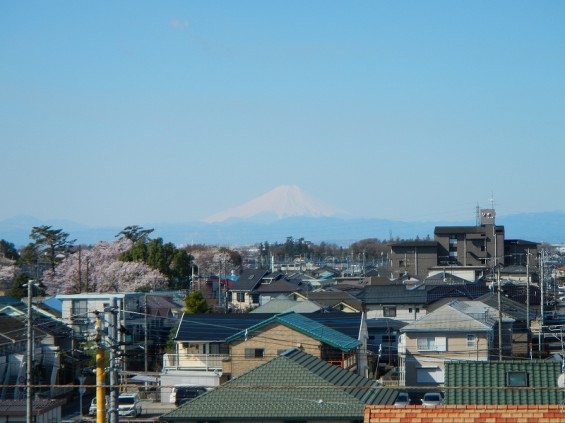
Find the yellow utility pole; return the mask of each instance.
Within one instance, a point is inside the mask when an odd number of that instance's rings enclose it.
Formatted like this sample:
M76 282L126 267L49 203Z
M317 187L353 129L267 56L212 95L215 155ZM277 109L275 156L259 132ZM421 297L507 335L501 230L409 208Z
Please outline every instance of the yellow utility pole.
M96 417L96 423L105 423L105 415L106 411L105 408L106 404L105 397L105 393L104 378L105 374L104 369L104 352L101 340L102 328L102 323L99 312L95 312L96 316L96 341L97 345L96 356L96 408L97 412Z

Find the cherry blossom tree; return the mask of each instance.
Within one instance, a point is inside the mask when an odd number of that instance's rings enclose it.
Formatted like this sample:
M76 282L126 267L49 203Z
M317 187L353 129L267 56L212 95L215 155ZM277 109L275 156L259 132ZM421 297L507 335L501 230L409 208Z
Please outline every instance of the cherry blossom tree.
M92 247L82 247L68 256L58 265L54 271L47 271L44 275L43 282L49 294L68 294L84 292L129 292L146 289L159 289L167 287L167 280L161 273L140 262L124 262L119 259L120 255L129 249L133 243L127 239L122 239L112 242L101 242Z
M15 265L15 261L6 259L0 257L0 290L6 291L11 288L13 284L18 273L18 267Z
M239 271L241 264L241 256L236 252L227 248L210 246L199 245L188 248L189 253L193 257L193 261L198 268L198 274L203 275L220 274L225 275L231 273L232 271L237 273Z

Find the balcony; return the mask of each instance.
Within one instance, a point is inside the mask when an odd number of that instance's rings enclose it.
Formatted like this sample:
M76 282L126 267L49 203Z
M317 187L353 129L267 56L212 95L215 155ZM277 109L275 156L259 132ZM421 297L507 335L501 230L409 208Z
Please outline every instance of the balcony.
M228 354L187 354L181 353L179 354L164 354L163 359L163 370L192 370L207 371L222 370L222 362L230 358Z

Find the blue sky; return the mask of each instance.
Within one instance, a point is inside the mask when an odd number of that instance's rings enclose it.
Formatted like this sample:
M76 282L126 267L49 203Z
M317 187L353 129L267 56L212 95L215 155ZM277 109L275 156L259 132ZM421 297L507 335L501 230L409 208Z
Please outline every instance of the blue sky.
M192 221L240 205L280 185L296 185L315 198L353 216L414 220L468 220L473 223L476 204L488 208L493 195L498 215L527 212L565 210L562 165L565 155L565 1L163 1L80 1L6 1L0 4L0 168L2 172L0 220L24 214L44 219L67 219L90 225L126 225Z

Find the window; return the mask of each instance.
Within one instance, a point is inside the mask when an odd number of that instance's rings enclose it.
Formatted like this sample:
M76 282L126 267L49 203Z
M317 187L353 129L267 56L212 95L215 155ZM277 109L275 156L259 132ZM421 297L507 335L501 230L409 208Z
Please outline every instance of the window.
M528 387L528 373L519 371L510 371L506 373L506 386L523 387Z
M384 306L383 309L383 316L386 317L396 317L396 307L394 306Z
M241 302L245 302L245 292L237 292L237 301L241 303Z
M382 338L382 342L385 343L395 343L396 341L396 336L394 335L383 335Z
M245 351L245 358L263 358L264 356L264 349L262 348L246 348Z
M418 351L432 351L443 352L447 351L447 343L445 337L428 337L424 338L417 338L417 347Z
M465 337L467 337L467 347L469 347L471 348L476 346L477 344L477 339L476 335L472 334L469 334Z
M72 317L75 318L86 318L88 314L88 301L86 300L72 300Z

